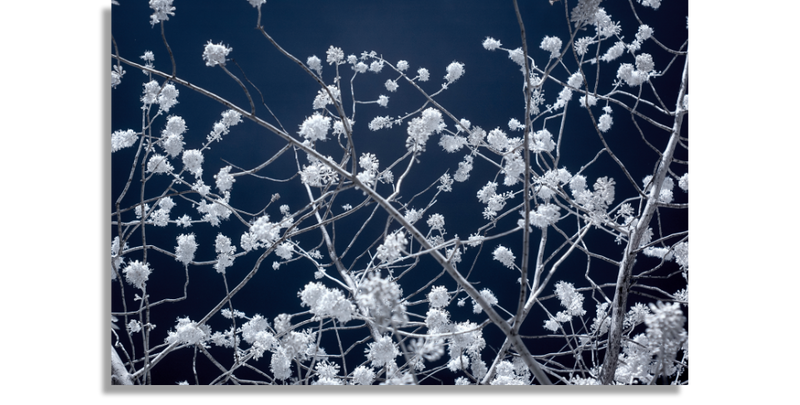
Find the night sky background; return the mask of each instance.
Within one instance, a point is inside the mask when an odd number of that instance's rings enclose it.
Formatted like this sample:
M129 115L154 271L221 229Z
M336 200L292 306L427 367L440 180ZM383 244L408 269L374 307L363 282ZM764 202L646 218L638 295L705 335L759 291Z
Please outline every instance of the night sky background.
M514 137L522 133L507 131L511 117L524 122L524 99L520 69L503 51L488 52L480 45L487 36L500 40L506 49L521 47L512 1L268 1L262 8L262 26L281 46L303 62L314 54L323 61L323 79L330 85L335 69L325 62L325 52L331 45L342 48L346 56L373 50L392 63L407 59L412 73L422 66L431 71L431 80L419 85L431 94L440 88L448 63L464 62L466 74L435 99L454 115L488 131L498 126ZM165 24L166 36L177 63L177 76L250 110L241 88L219 68L206 67L201 55L208 40L232 47L228 69L242 79L242 72L259 88L279 123L257 101L255 110L261 118L297 136L298 126L313 113L312 102L320 86L294 63L279 53L255 28L257 12L246 0L177 2L175 14ZM392 94L382 84L398 75L386 68L380 73L358 75L354 84L357 99L370 102L382 94L390 96L388 109L371 103L357 105L354 132L357 153L375 153L382 168L404 154L407 123L372 133L366 126L375 115L404 115L419 108L425 99L404 80ZM277 314L302 311L297 293L313 278L314 268L305 261L295 261L274 272L270 266L276 256L270 255L254 279L233 300L234 307L250 316L259 313L271 321ZM170 73L171 64L158 27L151 27L147 2L123 1L112 9L111 31L121 56L139 63L145 50L155 53L155 69ZM285 144L280 138L246 119L205 154L204 181L213 186L213 175L229 163L251 169L270 157ZM426 231L425 219L434 212L445 216L447 236L465 239L485 223L476 193L497 171L477 158L469 182L454 184L452 193L443 193L417 226ZM226 294L220 275L210 266L190 266L189 300L154 308L151 321L158 326L150 336L159 343L173 327L177 317L201 318ZM279 218L278 205L287 204L295 211L309 202L298 176L285 184L238 176L231 194L231 205L252 213L263 209L275 192L282 196L265 211L274 219ZM515 312L518 274L491 260L491 252L499 243L513 250L519 262L521 233L488 242L477 258L470 279L481 282L475 287L492 289L505 309ZM638 182L652 172L659 156L643 143L629 116L617 107L606 141ZM569 39L562 2L520 1L530 53L539 67L545 66L549 53L537 47L545 35ZM602 148L587 113L579 110L576 94L570 102L560 165L574 174ZM178 234L195 232L199 246L195 261L215 260L214 239L221 232L237 244L246 227L233 217L216 228L201 223L184 230L172 224L165 228L147 227L147 242L173 252ZM184 117L188 128L184 135L185 149L198 149L225 107L179 85L179 102L168 114ZM438 146L438 135L433 135L406 183L403 202L425 189L448 169L452 175L467 151L447 154ZM130 66L112 96L112 130L141 129L141 95L146 76ZM676 50L686 41L687 1L665 1L658 11L636 5L640 18L653 28L656 39ZM153 270L147 285L152 301L183 295L184 267L170 257L150 251L147 256ZM193 383L190 350L179 350L153 369L153 384ZM618 167L605 154L585 172L589 185L604 175L617 180L615 204L635 194ZM575 253L564 263L544 295L551 295L556 281L565 280L585 288L586 255ZM113 153L110 208L123 188L136 147ZM424 259L400 284L408 295L442 272L432 259ZM614 20L620 20L626 43L634 37L637 26L627 2L606 0L602 5ZM337 246L341 252L374 208L374 204L336 224ZM667 105L673 109L684 59L654 83ZM610 235L594 230L584 240L592 250L619 261L622 249ZM378 214L345 261L348 265L383 233L387 218ZM664 234L688 229L688 212L662 209L659 220ZM259 252L240 257L226 272L231 289L251 270ZM297 171L293 155L287 154L259 174L287 180ZM487 344L483 358L488 364L504 339L500 330L491 325L483 330ZM600 94L609 89L620 62L634 63L628 54L601 67ZM543 310L535 307L520 331L524 335L545 334ZM594 259L591 274L595 283L613 282L618 268ZM486 314L473 315L469 304L463 308L449 305L452 321L484 321ZM529 346L534 354L560 349L564 338L537 339ZM657 69L663 69L670 56L648 40L641 51L653 54ZM218 375L211 363L199 355L197 365L202 385ZM358 205L364 196L352 189L335 199L334 212L345 204ZM171 219L187 214L199 220L196 210L176 197ZM651 143L661 149L669 135L641 124ZM683 285L681 276L665 281L647 281L672 294ZM320 243L319 231L292 239L308 248ZM318 144L318 150L339 160L338 146L332 140ZM167 181L165 175L148 183L149 197L161 192ZM349 371L366 359L361 349L353 350L347 360ZM208 322L214 332L229 328L229 321L217 315ZM111 286L111 311L121 311L117 281ZM478 249L469 249L459 267L463 274L472 264ZM661 261L640 256L634 272L653 267ZM122 206L127 207L139 200L137 179ZM595 300L585 292L586 321L593 319ZM435 191L435 187L409 204L422 209ZM223 365L230 361L230 350L210 349ZM551 231L546 256L564 240ZM512 214L497 226L502 231L516 223L518 216ZM559 87L546 86L547 103L554 103ZM446 275L433 284L455 289L455 283ZM687 195L675 185L675 202L687 203ZM322 346L334 354L335 341L324 335ZM346 84L353 73L348 64L339 67ZM269 354L252 364L269 371ZM350 89L343 91L345 111L351 113ZM546 128L556 135L561 120L549 120ZM555 298L544 303L553 314L560 309ZM627 304L653 300L632 293ZM458 375L445 371L439 375L449 385ZM160 133L165 123L163 116L154 123L154 133ZM670 262L659 275L675 272L678 266ZM408 309L424 315L426 302ZM532 255L539 243L537 230L532 235ZM571 71L576 63L569 53L564 59ZM554 76L566 81L564 69L555 69ZM126 284L129 310L134 291ZM575 227L563 222L558 224L569 234ZM676 158L688 160L687 151L679 149ZM595 65L589 65L588 76L593 83ZM592 112L599 118L602 106L599 102ZM378 186L379 193L389 195L389 188ZM672 165L678 175L688 168ZM183 164L176 158L172 163L179 171ZM688 117L684 121L684 136L688 136ZM422 300L427 290L409 299ZM141 259L133 252L125 260ZM671 127L671 118L658 121ZM506 207L521 203L518 197ZM135 235L130 244L140 243ZM541 129L541 119L533 129Z

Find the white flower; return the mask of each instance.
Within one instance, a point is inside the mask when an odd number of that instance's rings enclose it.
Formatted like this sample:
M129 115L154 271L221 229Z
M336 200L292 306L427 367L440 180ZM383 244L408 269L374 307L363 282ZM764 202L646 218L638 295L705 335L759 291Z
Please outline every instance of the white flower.
M388 105L389 97L384 95L380 95L377 102L380 106L385 107L389 106ZM385 117L376 117L374 121ZM387 81L387 85L388 87L388 83ZM391 126L391 124L388 125Z
M442 308L448 305L449 297L447 290L444 286L434 286L431 290L427 297L432 308Z
M337 181L339 176L329 167L318 161L310 165L304 167L301 173L301 183L314 187L322 187Z
M144 94L141 99L142 102L145 106L150 105L156 102L160 89L159 83L154 80L144 84Z
M557 101L553 106L554 109L556 109L564 107L567 103L567 102L571 100L572 96L572 92L573 91L566 87L560 91Z
M412 224L416 222L420 219L422 218L422 211L414 209L411 209L406 211L404 215L405 220Z
M439 178L440 184L437 188L439 190L443 192L451 192L452 190L453 179L450 177L449 173L445 173Z
M229 173L232 167L227 165L226 167L221 168L218 174L214 176L216 183L217 188L223 193L231 189L232 185L235 181L234 177Z
M320 89L317 94L311 106L315 109L320 109L324 108L327 104L333 104L329 92L336 100L340 100L340 91L338 87L332 85L327 87L328 92L324 89Z
M331 121L331 117L323 117L320 113L315 113L310 117L306 118L304 122L301 124L299 134L306 139L313 141L319 140L324 142L326 139L328 130L330 129Z
M158 154L153 154L149 160L147 166L147 172L158 173L166 173L170 172L174 169L168 161L166 157Z
M322 74L322 67L321 62L319 58L315 56L312 56L307 59L307 63L308 67L312 70L315 70L320 77Z
M154 25L160 22L168 20L170 16L174 16L175 7L172 6L173 0L150 0L149 3L150 8L154 10L154 12L151 16L151 25Z
M559 220L559 214L560 208L554 204L548 203L539 205L536 211L531 211L529 219L530 220L530 224L538 228L543 229L553 224Z
M500 47L502 46L501 42L493 38L489 37L487 37L482 44L485 49L491 51L495 50Z
M284 349L280 349L272 355L270 364L270 368L274 375L276 379L285 380L292 376L291 369L291 357L287 355L286 350Z
M371 385L375 378L375 373L372 369L362 365L360 365L354 370L353 375L353 380L354 384L359 385Z
M376 324L383 328L385 328L393 324L399 327L406 324L408 320L405 303L402 299L402 290L398 284L389 277L381 278L377 273L371 273L369 277L361 282L358 286L358 291L356 295L356 300L362 312L374 318Z
M419 77L419 80L423 82L428 81L430 76L430 74L428 70L424 68L420 68L417 72Z
M535 153L546 152L548 153L553 151L555 148L555 143L552 139L552 135L547 129L543 129L534 133L529 146L530 150Z
M390 336L382 336L374 342L368 344L368 347L365 351L367 355L367 359L371 361L371 366L379 368L385 366L394 364L394 358L400 355L400 352L395 343L393 343Z
M146 281L147 281L152 271L147 263L142 263L137 260L129 264L123 271L127 282L136 287L144 291Z
M580 71L577 71L568 78L567 84L572 87L579 89L583 86L584 81L583 76Z
M398 87L399 87L396 81L389 79L385 82L385 86L387 90L391 92L395 92Z
M480 291L481 296L487 301L487 303L493 306L498 304L498 300L491 290L487 289L484 289ZM482 308L477 302L473 300L473 313L478 314L482 312Z
M163 111L168 112L171 107L178 103L177 99L179 92L173 84L167 84L161 91L158 97L158 102L160 107Z
M579 0L578 3L572 11L570 21L576 22L575 23L576 28L588 22L590 23L594 18L598 8L599 4L602 0Z
M181 262L187 265L194 259L194 255L196 251L198 246L195 240L195 234L183 234L177 237L178 245L176 248L176 260Z
M382 61L373 61L370 65L369 70L375 73L379 73L382 69L384 65L384 61L380 60Z
M582 294L578 293L575 289L573 284L563 281L559 281L556 285L556 289L555 291L556 295L559 299L562 306L567 309L569 315L576 316L582 316L586 314L586 312L583 308L583 302L584 298Z
M658 361L664 364L662 372L667 375L671 375L674 368L672 364L678 351L682 347L682 342L686 337L686 332L683 326L687 320L680 308L680 303L676 302L669 304L665 304L659 301L657 305L649 304L652 314L648 314L645 318L646 330L649 349L654 354L658 355Z
M225 274L226 268L232 266L234 259L233 255L237 247L231 244L231 239L220 233L217 236L215 240L215 250L218 255L217 257L217 261L214 266L215 270L220 273Z
M544 328L549 330L553 332L556 332L559 327L559 323L553 318L551 318L546 321L545 320Z
M206 137L209 142L214 141L220 141L222 136L228 134L230 127L234 126L241 122L241 114L233 110L228 110L222 113L222 119L214 124L212 132Z
M574 46L576 53L580 56L585 55L588 51L588 46L594 43L591 37L582 37L574 42Z
M524 66L524 53L522 49L523 48L516 48L516 49L508 51L509 53L509 58L513 61L521 66Z
M183 152L182 160L185 169L192 173L199 178L202 174L202 164L204 159L202 153L198 150L187 150Z
M439 110L432 107L430 107L423 111L422 115L411 120L407 129L408 137L406 141L406 146L410 152L421 152L425 150L425 145L430 135L434 132L439 132L443 130L445 125L443 121L442 114Z
M377 250L377 258L383 262L392 262L400 258L403 250L408 242L405 237L403 231L399 231L390 234L386 236L384 243L379 246Z
M138 138L138 134L134 131L129 129L130 130L119 130L112 133L111 138L111 142L112 152L115 152L121 149L126 148L131 146L135 143Z
M327 55L326 61L331 65L336 63L337 65L343 63L344 54L341 48L335 47L331 45L326 53Z
M654 68L654 64L651 54L644 53L636 56L636 66L637 70L646 73L652 72Z
M254 7L257 7L261 5L266 3L266 0L248 0L250 4Z
M338 375L340 367L338 364L327 362L329 361L325 360L316 364L315 368L320 378L318 385L341 385L341 381L335 377Z
M654 9L658 9L659 8L661 4L661 0L637 0L637 2L638 2L645 6L648 6Z
M688 172L687 172L679 179L679 183L678 184L681 189L686 192L688 192L688 180L689 182Z
M466 370L469 365L469 359L466 355L462 355L451 359L448 363L447 367L450 371L455 372L459 370Z
M289 242L284 242L277 247L275 251L276 255L280 257L285 260L290 260L292 257L293 249L293 245Z
M634 70L634 66L630 64L626 63L620 66L617 73L617 78L618 78L626 82L629 86L634 87L638 86L645 82L648 77L647 73L642 72L638 70Z
M501 245L497 245L499 246L494 250L493 255L494 260L500 261L503 265L511 269L514 269L515 263L514 265L515 257L511 251L507 248Z
M364 63L363 62L359 62L353 66L353 69L358 73L364 73L368 70L368 66Z
M397 64L397 69L402 72L408 69L409 68L409 64L408 62L404 60L400 60Z
M426 313L425 323L429 330L429 333L436 333L447 332L449 328L449 314L446 310L437 308L432 308Z
M167 343L171 343L176 342L192 345L202 342L211 336L210 329L207 325L198 326L196 322L192 321L187 317L183 318L179 318L174 332L170 331L167 338L165 339Z
M445 78L449 84L454 82L461 77L464 73L464 64L457 62L453 62L446 67L447 74Z
M519 153L514 153L510 155L512 156L506 158L504 167L502 171L505 175L504 180L504 185L508 186L512 186L521 180L520 176L524 173L525 169L524 159L520 155Z
M444 226L445 222L444 217L440 214L434 214L429 217L429 218L427 222L428 226L433 230L445 231L444 230Z
M337 289L329 289L319 282L307 283L303 290L298 293L303 305L310 308L309 312L320 318L329 317L336 317L340 322L345 323L352 319L352 315L355 310L355 306L348 300L345 297L341 291Z
M688 253L688 246L689 248L688 242L683 242L676 244L673 248L676 263L681 267L684 271L688 269L689 260Z
M473 157L470 155L466 155L463 162L459 162L459 166L456 172L453 177L454 181L463 182L469 179L470 172L473 168L472 161L473 163Z
M233 49L222 45L222 43L218 44L214 44L209 40L205 47L204 51L202 56L205 61L207 66L214 66L218 64L224 65L227 56Z
M554 59L558 57L561 51L562 42L559 38L555 37L546 36L542 41L540 45L540 48L551 53L550 58Z
M503 152L511 146L505 132L500 129L501 128L497 128L491 131L490 131L486 139L490 146L494 149L499 152Z
M497 183L490 181L483 187L478 191L477 196L481 203L488 204L490 200L496 193Z
M607 113L606 113L602 115L601 115L599 119L598 127L602 132L606 132L609 130L613 123L613 119L611 115Z
M455 136L447 134L444 134L440 139L439 145L443 147L443 149L449 153L455 152L461 149L467 142L466 138L459 136Z
M111 73L111 83L112 89L116 88L117 85L121 84L121 78L124 76L125 72L119 65L115 65Z
M645 41L651 37L653 33L653 29L649 26L645 24L641 25L640 24L638 31L636 35L636 39L641 42Z
M621 41L617 41L615 45L608 49L606 53L600 58L602 61L609 62L617 58L622 55L625 49L625 44Z
M596 105L597 101L596 97L590 94L586 94L588 95L582 96L578 99L582 107L587 108Z

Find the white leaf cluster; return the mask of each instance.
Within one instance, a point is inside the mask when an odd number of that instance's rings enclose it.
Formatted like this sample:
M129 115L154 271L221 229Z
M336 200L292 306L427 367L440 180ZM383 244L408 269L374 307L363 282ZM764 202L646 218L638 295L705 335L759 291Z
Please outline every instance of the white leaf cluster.
M176 249L176 260L183 263L184 265L188 265L192 261L194 260L194 256L198 246L195 240L195 234L183 234L178 236L177 240L178 244L175 249Z
M582 175L576 175L569 181L569 187L576 202L589 212L587 218L594 224L602 224L608 221L607 209L614 199L615 193L615 181L607 177L602 177L597 180L593 186L594 192L588 190L586 186L586 178Z
M493 252L493 258L501 263L505 266L513 270L515 266L515 257L511 251L511 250L499 244Z
M126 281L135 287L143 290L145 289L145 285L152 271L150 268L148 263L143 263L137 260L128 264L128 265L123 271L126 277Z
M376 257L384 263L389 262L393 262L401 257L404 249L408 242L402 230L398 232L394 232L386 236L383 244L379 245Z
M214 266L215 270L220 273L225 274L226 268L232 266L234 259L234 254L237 246L231 244L231 239L221 233L217 235L215 242L215 250L218 255L217 257L217 261Z
M331 126L331 117L325 117L318 113L314 113L311 117L306 118L300 127L299 135L310 141L325 141L327 137L327 133Z
M464 64L457 62L453 62L446 67L447 75L444 77L448 84L452 83L459 79L465 72Z
M241 114L234 110L228 110L222 113L222 119L214 124L212 132L206 137L209 142L216 141L220 141L223 135L229 134L230 127L234 126L241 122Z
M583 295L577 292L572 283L561 281L556 284L555 294L560 301L561 306L566 309L558 312L555 317L550 317L544 324L544 328L554 332L559 329L561 323L570 322L573 316L582 316L587 313L583 308Z
M340 290L328 288L318 281L313 283L308 283L298 295L301 299L302 305L310 308L309 310L316 318L320 319L328 317L335 317L340 323L345 323L352 319L355 308L352 302L346 299L344 295Z
M269 215L265 214L257 219L250 227L249 231L244 233L241 237L241 245L244 250L247 251L263 247L270 248L281 238L281 230L290 227L293 222L292 217L288 216L279 221L274 223L269 221Z
M218 65L224 65L226 60L227 55L232 51L232 48L222 45L222 43L218 44L214 44L209 40L204 49L202 57L205 62L206 62L206 66L212 67Z
M310 165L305 165L301 173L301 182L312 187L323 187L338 181L338 174L327 165L315 159Z
M408 321L406 311L406 307L402 300L402 290L398 284L389 278L383 278L373 273L359 284L359 290L356 296L357 303L362 312L374 318L376 324L384 328L388 327L392 325L399 327L405 325Z
M408 137L406 141L406 146L410 152L416 153L425 151L425 144L432 133L438 133L444 129L445 125L442 118L442 112L432 107L430 107L423 111L421 117L416 117L410 121L407 129Z
M191 345L201 343L206 340L211 336L211 329L207 324L199 325L186 316L182 318L178 318L176 327L174 331L169 331L165 343L170 344L177 342L182 344Z

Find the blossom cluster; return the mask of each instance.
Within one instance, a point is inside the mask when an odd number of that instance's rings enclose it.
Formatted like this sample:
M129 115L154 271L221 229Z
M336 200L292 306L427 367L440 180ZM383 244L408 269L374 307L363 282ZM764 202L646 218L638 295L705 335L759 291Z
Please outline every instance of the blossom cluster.
M352 302L346 299L342 292L337 289L329 289L319 282L314 283L308 283L302 291L297 295L301 297L302 305L310 308L310 312L315 316L320 318L329 317L333 317L342 323L346 323L352 319L355 311L355 307Z
M582 294L578 293L573 284L567 282L561 281L556 284L555 293L560 302L561 306L566 309L558 312L555 317L552 317L543 324L545 328L554 332L558 330L561 323L570 322L573 316L582 316L587 313L583 308L583 302L584 298Z
M404 249L408 242L404 235L403 230L398 232L394 232L386 236L384 243L379 246L377 250L377 258L383 262L392 262L401 258Z
M377 325L385 328L390 326L399 327L404 325L408 322L406 306L402 299L402 290L398 284L389 278L383 278L372 272L368 277L359 284L359 291L356 297L357 303L362 312L367 313L374 318Z
M232 50L232 48L222 45L222 43L218 44L214 44L209 40L205 47L202 57L205 62L207 66L225 65L226 60L227 56Z
M244 233L241 237L241 245L244 250L247 251L264 247L271 248L281 237L281 230L290 227L293 221L291 216L287 216L277 222L271 222L269 216L265 214L257 219L250 227L249 231Z
M406 142L406 146L410 152L423 152L428 139L431 134L440 132L444 129L446 125L443 120L441 112L433 107L430 107L423 111L422 115L413 119L409 123L407 131L408 135Z

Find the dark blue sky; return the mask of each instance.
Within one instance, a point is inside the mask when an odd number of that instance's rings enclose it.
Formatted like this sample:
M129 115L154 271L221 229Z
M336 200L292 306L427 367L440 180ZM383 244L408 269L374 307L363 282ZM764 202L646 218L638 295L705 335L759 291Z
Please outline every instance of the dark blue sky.
M342 48L346 56L374 50L392 63L407 59L413 71L423 66L431 72L431 80L420 87L431 93L439 89L447 65L453 61L464 62L466 73L436 100L455 115L489 131L497 126L507 131L510 117L524 121L524 104L519 67L502 51L488 52L480 45L487 36L500 40L507 49L521 46L512 1L319 1L313 2L269 1L262 8L262 26L285 49L302 61L313 54L323 60L323 81L330 83L334 68L325 63L325 52L331 45ZM232 47L228 69L242 79L242 71L260 89L268 106L292 136L304 118L313 114L311 103L320 87L294 63L283 56L255 29L256 13L247 1L176 1L176 14L165 23L165 33L177 64L177 76L243 107L248 103L241 90L221 69L206 67L201 55L208 40ZM409 85L401 81L399 91L389 94L382 83L398 76L386 69L379 74L358 75L354 85L357 99L370 102L382 94L390 96L389 109L373 104L357 106L354 135L358 153L376 153L383 167L405 152L406 125L376 132L366 129L374 115L398 116L416 110L425 100ZM313 270L296 262L273 272L271 255L255 280L234 299L234 306L250 316L257 312L271 319L279 313L300 311L297 291L313 278ZM158 26L151 28L147 3L126 1L112 8L112 34L123 57L138 62L145 50L155 53L155 68L168 73L172 69ZM215 144L205 157L205 183L213 185L213 175L228 162L248 169L271 157L284 144L277 136L248 121L234 127L223 143ZM497 172L488 164L477 162L470 181L455 184L453 193L442 194L426 216L437 212L445 215L448 235L465 238L484 223L475 193ZM225 294L220 277L210 266L193 268L188 301L163 306L153 311L156 341L174 326L176 316L201 317ZM263 208L275 192L283 198L266 212L277 219L277 205L286 204L296 210L308 202L297 178L282 184L238 177L231 196L231 204L253 213ZM545 35L568 39L562 2L551 6L545 0L519 2L528 34L528 47L538 66L545 66L549 54L538 46ZM606 139L637 181L651 173L658 156L644 145L628 115L616 109L614 127ZM505 308L514 311L517 274L491 260L491 251L498 243L511 247L520 258L520 237L516 235L488 243L477 260L473 275L478 288L492 288ZM185 135L186 149L199 148L224 107L180 86L179 104L169 112L184 118L189 129ZM587 117L572 100L561 164L574 173L595 156L601 145ZM196 260L214 260L213 240L220 231L237 243L245 227L231 219L217 229L201 223L190 228L148 228L148 242L173 251L177 234L194 232L201 247ZM127 66L127 74L112 95L112 130L141 128L140 97L145 75ZM637 7L640 17L655 29L655 35L663 44L676 49L686 40L686 2L666 1L658 12ZM446 170L454 173L466 152L447 154L438 147L438 136L433 136L404 194L408 198L423 190ZM182 295L183 268L174 259L151 253L154 270L147 288L154 300ZM618 167L605 155L586 172L590 182L603 175L617 179L617 202L633 195ZM154 383L169 384L191 378L186 349L170 365L162 364L154 370ZM116 199L127 177L134 147L113 154L112 201ZM626 43L637 31L627 2L605 1L604 6L612 18L621 20ZM596 250L616 260L620 258L620 247L607 235L596 231L585 240ZM573 269L552 281L567 280L585 287L586 257L574 255L564 265ZM673 104L682 62L656 84L668 106ZM406 279L405 293L414 291L440 270L424 259L418 271ZM353 216L355 225L336 224L341 250L375 206ZM296 171L293 157L286 156L261 174L275 178L287 179ZM251 269L255 256L241 257L228 272L228 284L233 287ZM660 219L665 234L688 227L686 214L666 215ZM378 217L360 240L368 245L383 232L386 217ZM609 282L617 276L615 267L595 262L595 281ZM609 91L618 64L603 65L600 92ZM542 312L532 314L521 333L542 334ZM338 198L333 208L361 202L361 192L350 192ZM496 327L484 330L488 345L498 348L503 340ZM669 57L650 43L643 51L652 53L659 69ZM197 212L181 200L173 211L173 218L186 213L197 219ZM461 310L451 305L454 321L481 319ZM315 232L296 239L313 247L320 240ZM419 209L433 196L430 191L411 204ZM257 104L256 111L262 119L275 123L265 108ZM324 153L337 153L335 142L318 145ZM209 323L215 331L227 327L219 316ZM116 283L112 289L112 310L119 311ZM138 201L138 182L135 192L129 194L123 207ZM557 134L559 120L550 120L546 128ZM686 194L675 188L676 202L686 202ZM548 87L548 104L553 102L558 89ZM666 136L651 138L656 147L663 147ZM587 295L588 320L593 316L594 304ZM349 82L351 70L343 64L343 80ZM561 241L551 237L548 255ZM564 60L571 71L576 63L569 55ZM345 112L351 113L348 90L345 96ZM446 276L436 283L456 287ZM555 69L554 74L565 81L564 69ZM661 287L671 292L679 288L668 283ZM157 178L148 190L159 191ZM487 349L483 360L490 361L491 349ZM345 262L351 263L357 254L350 253ZM658 264L644 258L642 266ZM268 357L257 364L268 368ZM153 128L160 132L164 119ZM475 259L474 249L465 262ZM685 150L676 157L687 159Z

